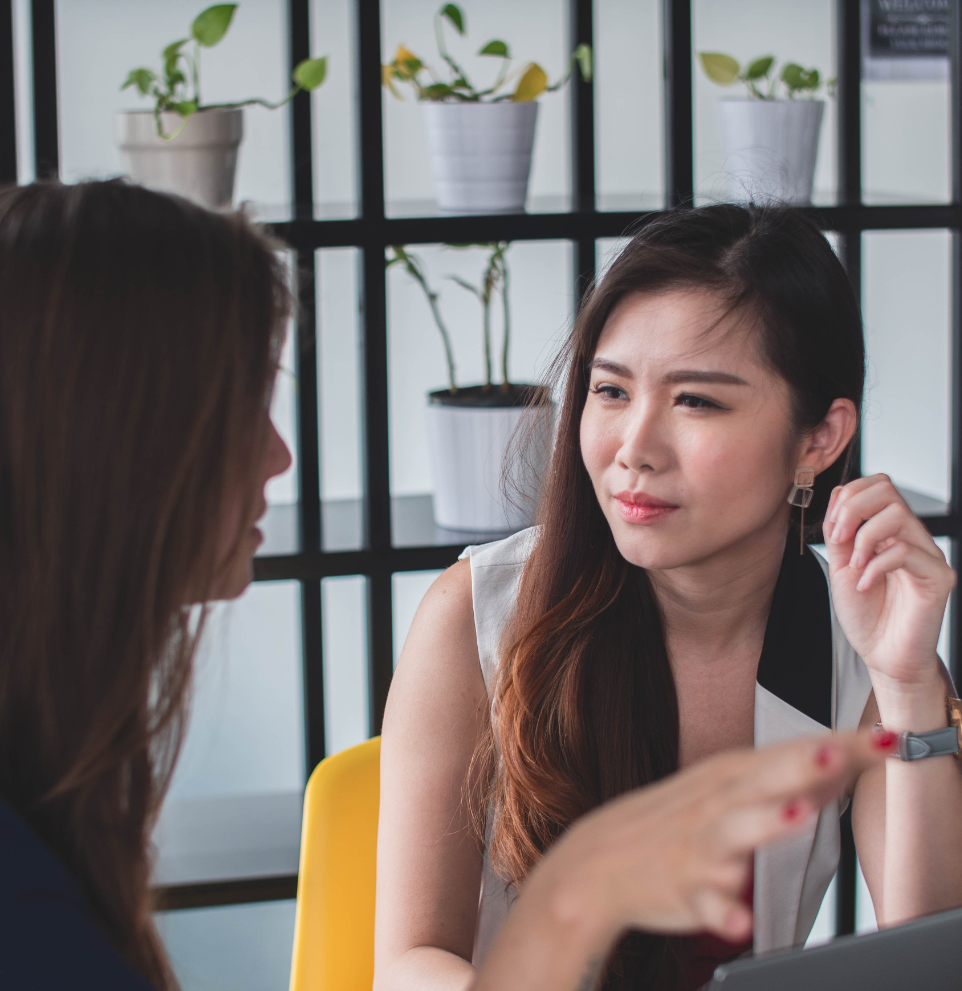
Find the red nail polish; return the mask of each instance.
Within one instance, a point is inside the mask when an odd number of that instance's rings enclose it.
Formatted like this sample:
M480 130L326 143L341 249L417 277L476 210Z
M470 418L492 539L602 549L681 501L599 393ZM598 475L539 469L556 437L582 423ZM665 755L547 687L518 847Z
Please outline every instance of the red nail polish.
M832 753L832 748L827 745L823 745L817 750L815 757L815 762L817 766L824 768L828 766L831 761Z
M799 802L795 800L790 800L785 806L783 810L783 816L788 822L795 821L800 816L801 810Z
M898 735L894 732L880 729L873 732L872 742L875 747L879 749L886 750L890 749L897 743Z

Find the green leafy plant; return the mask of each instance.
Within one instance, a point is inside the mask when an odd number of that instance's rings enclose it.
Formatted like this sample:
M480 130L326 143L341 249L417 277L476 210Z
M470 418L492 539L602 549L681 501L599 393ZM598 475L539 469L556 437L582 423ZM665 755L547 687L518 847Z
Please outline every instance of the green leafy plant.
M163 67L159 73L150 68L143 67L131 70L120 89L135 88L141 96L154 98L154 112L158 136L168 140L176 136L192 115L202 110L236 108L256 104L273 110L281 107L300 91L317 89L325 80L327 71L327 57L302 60L295 68L292 75L294 85L286 97L275 103L259 98L252 98L234 103L216 104L202 104L200 90L200 49L214 47L223 39L231 25L238 4L218 4L205 9L193 20L189 36L170 43L161 52ZM173 112L183 118L183 124L171 134L165 133L161 116L162 112Z
M590 81L592 74L592 52L589 46L580 43L570 57L566 73L554 83L549 83L546 71L535 62L527 62L512 71L513 58L507 43L497 39L490 40L478 51L477 55L500 59L495 78L487 88L478 89L468 78L465 71L448 50L444 34L446 22L460 37L466 33L465 15L457 5L449 3L440 8L435 17L435 31L439 55L446 65L449 78L445 80L433 69L403 45L398 46L394 59L390 64L382 66L382 82L395 97L402 98L395 83L410 85L419 101L478 102L531 102L543 93L556 91L566 84L577 65L584 81Z
M795 62L784 63L779 74L773 74L776 61L775 56L765 56L755 59L742 68L738 61L726 54L711 52L700 52L699 57L705 74L715 83L725 86L740 82L745 84L750 96L760 99L771 100L776 98L778 82L782 82L789 99L794 99L800 95L812 98L824 83L817 68L806 69ZM824 81L827 95L834 96L835 79ZM762 86L767 86L767 91L763 91Z
M500 293L502 308L504 333L501 357L501 390L507 394L511 389L508 368L511 324L508 291L508 271L505 254L511 243L502 241L482 244L450 244L445 246L450 249L485 248L489 253L479 284L475 285L457 276L448 276L449 279L476 297L482 306L485 375L484 392L493 388L493 371L491 331L491 315L496 296ZM400 266L421 288L427 299L436 325L442 337L448 370L449 390L452 394L457 393L456 373L451 338L438 307L439 293L430 287L423 261L404 246L396 245L391 247L386 267Z

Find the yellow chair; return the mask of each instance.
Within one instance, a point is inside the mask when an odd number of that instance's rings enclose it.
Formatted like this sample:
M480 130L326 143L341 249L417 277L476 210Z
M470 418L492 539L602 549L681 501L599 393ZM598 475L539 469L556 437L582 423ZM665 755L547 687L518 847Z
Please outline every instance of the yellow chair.
M378 823L380 738L378 737L324 759L311 774L305 793L290 991L371 991L373 976L373 950L377 829Z

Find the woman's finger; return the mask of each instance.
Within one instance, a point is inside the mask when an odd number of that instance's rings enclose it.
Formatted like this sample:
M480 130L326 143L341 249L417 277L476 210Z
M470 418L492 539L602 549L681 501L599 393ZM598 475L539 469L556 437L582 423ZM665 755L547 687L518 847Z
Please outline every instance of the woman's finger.
M720 891L710 886L697 888L692 897L692 906L700 924L699 928L706 929L725 940L737 944L745 940L751 935L753 924L752 911L735 896Z
M788 799L764 799L753 802L749 801L731 810L720 818L717 825L710 833L712 842L720 856L742 855L799 831L809 825L817 816L822 804L809 791Z
M914 578L950 589L953 583L952 570L944 560L938 560L912 544L899 540L885 550L873 557L866 565L856 587L860 592L870 589L885 575L904 568L906 572Z
M871 484L861 489L851 490L846 486L838 496L828 521L833 524L831 539L833 543L844 543L852 539L863 522L871 518L893 503L899 503L908 508L906 503L886 474L871 477Z
M907 506L899 501L888 505L865 522L858 530L854 539L854 547L849 563L850 568L862 569L877 552L876 547L886 541L893 540L902 540L917 547L925 553L944 563L944 556L928 532Z

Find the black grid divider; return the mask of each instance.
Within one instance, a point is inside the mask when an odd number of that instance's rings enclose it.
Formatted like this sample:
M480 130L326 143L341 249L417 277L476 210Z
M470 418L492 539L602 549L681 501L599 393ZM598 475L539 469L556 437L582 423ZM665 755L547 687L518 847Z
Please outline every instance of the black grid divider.
M359 106L360 213L355 219L320 221L313 217L310 97L302 93L291 105L293 218L270 227L294 251L297 294L298 441L301 550L296 554L256 558L255 579L301 581L308 769L324 755L323 661L320 580L329 576L365 575L369 583L370 727L378 732L393 666L391 576L396 572L438 569L455 561L462 544L396 548L391 544L385 248L395 243L478 242L501 240L566 240L575 244L574 287L577 300L594 275L594 241L622 235L660 213L598 212L595 207L593 87L575 79L571 87L573 210L564 213L485 216L386 218L384 207L380 15L379 0L354 0ZM962 536L962 316L962 124L958 57L952 61L952 204L929 206L866 206L861 203L860 65L859 0L837 0L839 202L835 207L806 209L823 229L838 232L844 262L856 288L861 283L861 234L867 230L950 229L953 233L952 499L949 513L923 520L934 536ZM324 552L321 535L314 251L331 246L360 248L363 351L364 547L355 551ZM689 0L662 0L665 86L665 182L668 207L693 202L693 111L691 5ZM57 174L58 159L55 0L32 0L35 155L38 176ZM285 876L184 885L159 892L165 908L241 903L294 896L297 877ZM849 831L844 831L837 920L840 933L854 928L855 851ZM291 64L309 55L309 0L288 0ZM592 38L592 0L568 0L572 46ZM17 140L8 115L0 127L0 178L11 178ZM958 680L962 646L962 618L957 595L953 608L952 670ZM11 0L0 0L0 42L12 55ZM0 72L0 114L12 103L8 78ZM958 21L953 30L954 51L962 51Z
M12 0L0 0L0 52L9 52L11 56L0 63L0 183L15 183L17 178L16 90L15 83L15 68L13 55L15 47Z

